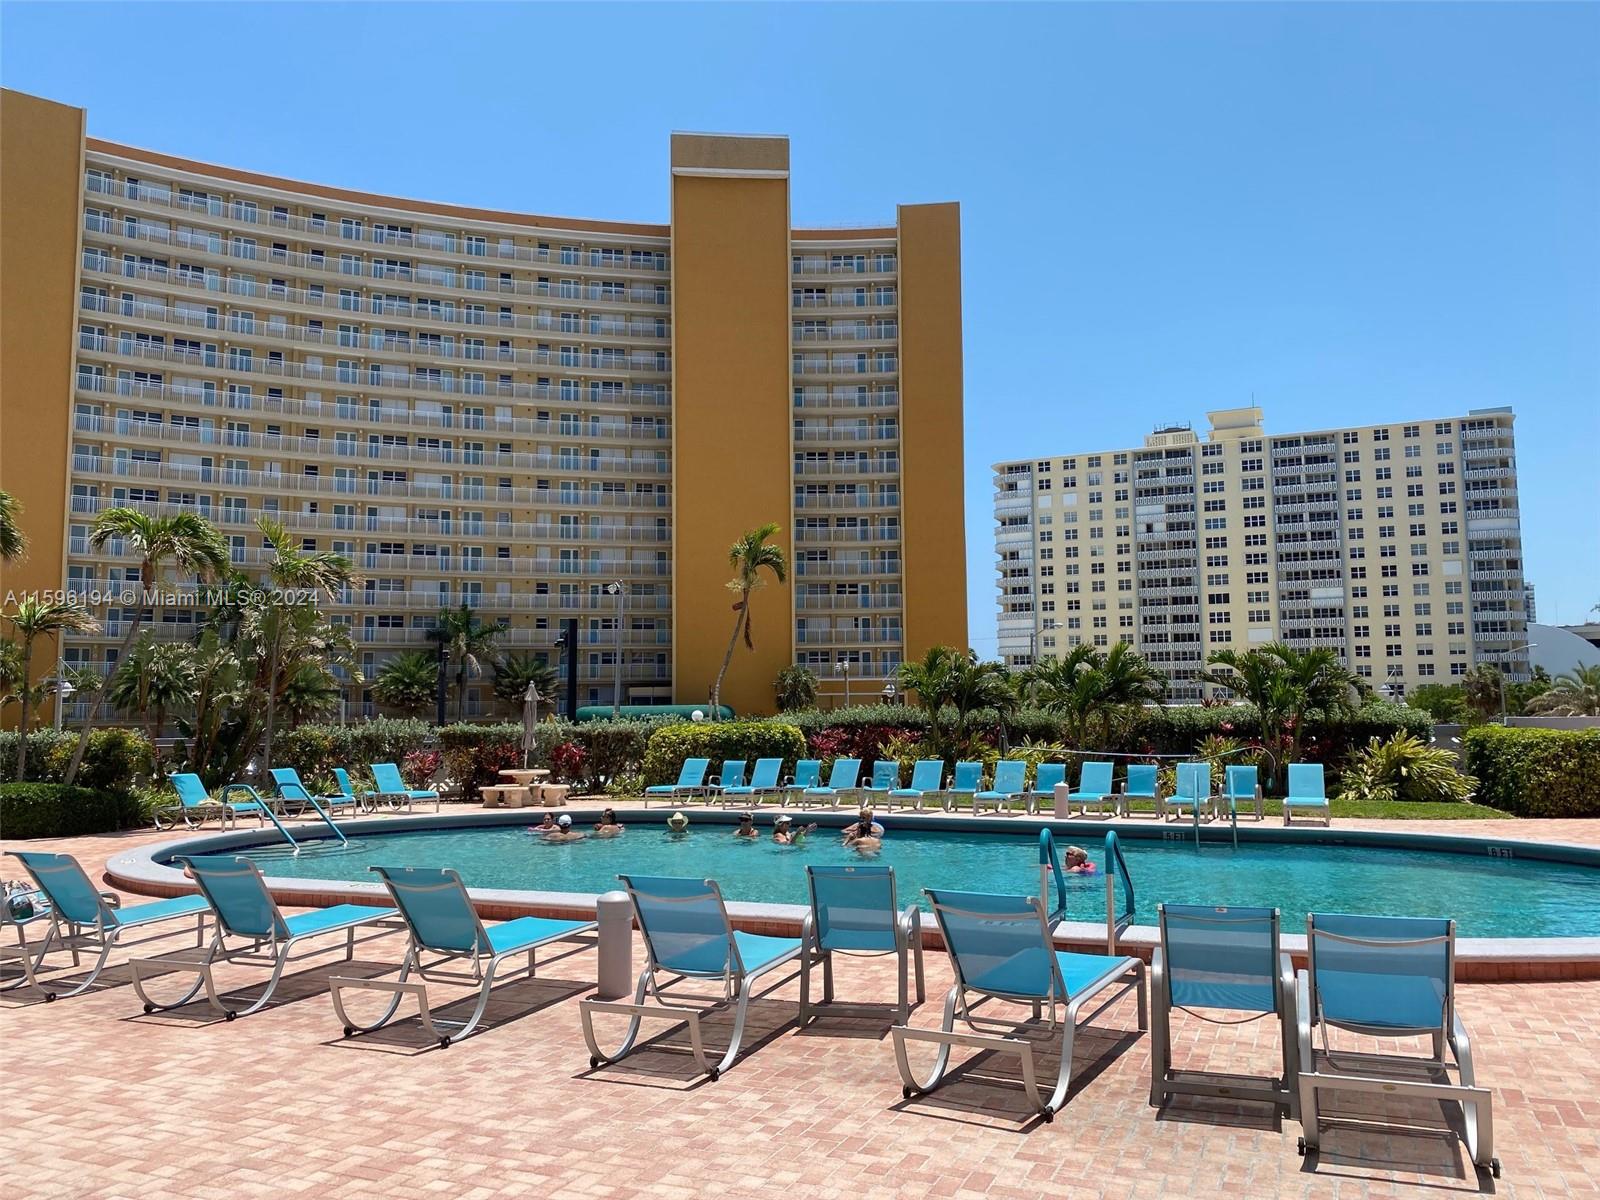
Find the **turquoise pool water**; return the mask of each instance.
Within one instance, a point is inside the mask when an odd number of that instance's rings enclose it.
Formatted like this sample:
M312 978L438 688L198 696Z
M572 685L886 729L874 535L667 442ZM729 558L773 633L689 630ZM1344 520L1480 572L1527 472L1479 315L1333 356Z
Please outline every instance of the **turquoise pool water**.
M1455 917L1462 937L1600 936L1600 868L1527 859L1375 847L1279 843L1232 846L1123 837L1121 844L1136 891L1138 924L1154 924L1157 902L1278 906L1286 932L1302 931L1307 910ZM295 857L269 847L248 852L268 875L371 882L367 864L452 867L473 887L597 893L615 888L618 872L716 878L728 900L806 904L805 865L862 861L840 845L838 831L822 827L799 849L733 839L732 828L701 817L686 835L669 835L660 824L634 823L621 837L550 846L520 825L370 834L352 838L347 849L321 844ZM1037 890L1037 834L891 830L877 861L895 867L902 905L927 886L1029 894ZM1104 921L1104 876L1068 876L1069 918ZM1066 830L1090 851L1098 866L1102 855L1103 829Z

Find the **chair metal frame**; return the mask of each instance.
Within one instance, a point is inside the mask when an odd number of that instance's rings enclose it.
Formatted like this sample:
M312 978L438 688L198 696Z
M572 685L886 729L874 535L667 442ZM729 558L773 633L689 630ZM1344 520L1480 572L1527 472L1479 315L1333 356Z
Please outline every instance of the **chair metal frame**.
M1092 801L1095 806L1095 815L1100 818L1115 817L1118 811L1118 802L1114 784L1114 762L1090 760L1080 764L1080 774L1078 788L1070 792L1067 801L1067 815L1071 817L1073 806L1077 807L1079 814L1086 818L1090 815L1087 808ZM1098 774L1102 768L1107 788L1103 791L1084 791L1085 775L1090 767L1096 768ZM1105 810L1108 800L1111 805L1111 811L1108 815Z
M982 784L983 763L979 761L959 760L953 766L949 784L941 790L943 810L948 813L955 809L957 796L975 797ZM969 776L969 780L962 777Z
M1320 1146L1323 1122L1317 1094L1324 1089L1393 1097L1418 1097L1457 1102L1462 1112L1466 1146L1473 1163L1499 1177L1502 1165L1494 1155L1491 1089L1477 1086L1469 1035L1455 1006L1455 921L1443 919L1443 932L1436 936L1382 938L1354 936L1317 928L1318 913L1307 916L1307 966L1297 973L1295 1003L1298 1023L1299 1113L1303 1131L1298 1148L1301 1155ZM1317 982L1317 945L1319 940L1378 950L1443 943L1445 950L1439 1025L1433 1026L1370 1025L1328 1015ZM1332 1027L1375 1038L1429 1037L1431 1050L1429 1057L1333 1050L1327 1035ZM1387 1078L1375 1072L1398 1066L1423 1070L1431 1077L1425 1080ZM1360 917L1365 922L1415 923L1416 918ZM1317 1049L1312 1032L1321 1026L1323 1048ZM1452 1082L1447 1052L1454 1059L1457 1082ZM1324 921L1339 922L1339 915L1319 914Z
M1217 817L1211 786L1211 763L1204 761L1189 761L1176 764L1176 780L1173 794L1157 801L1158 818L1164 821L1170 816L1181 820L1187 812L1197 822L1202 819L1213 820ZM1184 794L1185 779L1195 780L1197 776L1204 777L1204 795L1200 786L1195 786L1195 795Z
M943 759L921 759L913 765L912 779L907 787L892 789L886 798L888 810L892 811L896 800L908 801L913 811L921 811L924 800L929 796L941 794L943 787ZM919 786L918 781L919 776L923 777L925 782L930 766L933 770L934 781L932 787Z
M1132 988L1137 990L1139 1030L1148 1028L1148 1002L1145 964L1135 956L1088 955L1106 960L1106 968L1077 993L1068 993L1043 905L1037 896L978 896L960 892L941 893L925 888L938 920L956 978L946 997L941 1026L937 1029L914 1028L903 1024L890 1028L905 1100L938 1088L948 1071L951 1049L957 1045L1019 1057L1024 1091L1041 1117L1048 1123L1063 1106L1071 1081L1075 1033L1084 1006L1114 984L1120 987L1080 1021L1092 1020ZM1020 922L1031 912L1038 923L1041 950L1049 956L1050 983L1044 993L1019 993L977 987L968 981L945 920L945 914L979 920ZM1035 1065L1035 1042L1014 1034L986 1033L974 1018L974 1010L991 999L1032 1005L1035 1020L1048 1005L1048 1028L1053 1034L1057 1021L1057 1006L1062 1006L1062 1047L1056 1081L1047 1099L1042 1094ZM919 1078L912 1069L906 1049L909 1042L937 1044L935 1065L926 1077ZM968 910L940 901L941 894L956 898L1012 902L1011 909ZM973 1032L959 1032L954 1028L958 1015Z
M1295 1016L1295 980L1291 957L1281 949L1279 909L1176 905L1171 908L1185 921L1239 926L1266 921L1271 925L1268 960L1276 966L1270 975L1274 1005L1272 1009L1228 1007L1219 1011L1247 1012L1255 1015L1234 1021L1221 1021L1195 1013L1192 1008L1174 1003L1169 965L1168 905L1157 905L1160 939L1152 954L1151 971L1152 1000L1150 1105L1159 1108L1169 1096L1181 1094L1263 1101L1284 1108L1292 1118L1299 1114L1297 1027ZM1170 1017L1175 1007L1213 1024L1241 1024L1275 1014L1280 1026L1282 1076L1259 1083L1220 1082L1217 1072L1186 1071L1173 1067Z
M689 756L680 766L680 773L677 780L673 784L655 785L644 789L642 801L647 807L650 798L660 798L670 801L705 794L707 790L706 775L710 768L710 759L697 756ZM698 783L685 782L689 777L689 768L692 763L702 764L698 774Z
M1026 814L1035 815L1039 812L1042 802L1048 801L1053 805L1055 785L1065 782L1066 777L1067 763L1040 763L1035 768L1034 784L1023 796ZM1048 780L1047 785L1041 780Z
M1149 815L1160 821L1163 817L1163 803L1158 765L1147 763L1129 763L1125 770L1125 777L1118 787L1116 798L1119 815L1125 819ZM1135 792L1131 790L1135 770L1139 772L1141 780L1148 778L1151 790L1147 792ZM1153 805L1153 813L1135 813L1131 806L1133 800L1150 800Z
M827 784L803 789L802 799L815 798L819 801L831 799L831 807L837 809L845 796L858 794L861 790L859 785L861 761L858 757L841 757L834 760Z
M408 947L395 980L332 976L328 978L330 997L346 1038L375 1031L391 1022L407 995L416 998L421 1026L443 1049L474 1032L486 1010L500 964L507 958L527 953L526 977L535 977L537 952L543 946L598 930L597 922L527 918L516 919L538 923L528 928L543 930L497 951L458 873L450 868L428 873L439 881L422 885L403 878L415 869L371 866L387 889L408 931ZM425 890L454 893L473 924L472 945L466 949L430 943L416 924L402 894L407 890ZM466 1021L444 1020L434 1015L426 986L429 980L478 983L477 1003ZM390 994L391 1000L377 1020L360 1024L349 1015L343 1003L343 992L364 991ZM470 977L440 970L444 964L464 961L470 968ZM424 954L437 955L432 961L424 961ZM515 970L501 980L517 978ZM409 980L414 971L419 981Z
M757 758L751 770L748 783L723 790L724 801L730 803L734 799L749 801L753 807L760 807L763 799L769 796L778 796L781 791L780 779L782 763L781 757ZM764 771L770 776L771 783L760 782Z
M880 758L874 762L871 778L868 782L859 786L857 791L864 796L863 804L869 800L882 803L887 810L889 806L889 794L898 788L900 765L896 759Z
M811 1001L811 969L820 961L823 972L823 1003L831 1012L849 1015L879 1015L882 1006L840 1005L834 1003L833 957L834 953L876 957L892 953L898 958L898 1000L895 1011L899 1023L906 1024L910 1011L910 979L914 971L916 1001L920 1006L926 999L920 908L914 903L901 910L897 906L895 875L892 866L806 866L810 908L803 921L801 939L806 951L802 957L799 1023L803 1026L818 1013L818 1005ZM859 949L825 945L820 929L823 923L816 886L818 876L833 877L851 876L886 881L888 903L881 911L887 922L892 944L883 949Z
M221 829L237 826L237 819L241 812L255 817L263 827L268 820L263 807L270 802L257 795L249 784L227 784L222 789L223 799L213 798L207 792L204 801L186 801L177 782L178 778L193 778L204 793L204 787L195 773L182 772L169 777L177 797L177 803L159 805L152 810L152 820L158 832L173 828L181 821L189 829L204 828L205 822L215 816ZM243 802L230 802L225 798L234 790L245 790L253 798Z
M387 803L398 812L403 800L405 811L412 813L414 802L432 799L436 813L441 810L441 798L436 789L413 789L405 786L398 764L392 763L373 763L368 765L374 779L374 788L367 797L370 810L375 810L378 804ZM379 778L379 767L393 769L396 778L402 786L400 790L386 789Z
M721 796L726 807L726 796L730 789L743 788L745 784L748 761L744 759L723 760L719 773L704 786L703 799L708 806Z
M138 946L170 936L170 932L158 933L132 941L122 941L123 932L191 916L196 917L195 946L203 946L209 907L197 897L178 897L122 909L119 896L97 890L74 856L49 852L10 851L34 882L37 893L49 901L49 910L26 919L12 916L8 902L0 898L0 923L17 927L23 978L1 986L2 992L30 986L48 1002L81 994L91 988L104 970L116 945ZM89 975L69 990L57 990L37 976L55 947L71 953L73 968L81 967L84 950L98 953ZM47 880L48 874L57 870L76 874L77 895L57 891ZM28 945L26 925L49 922L35 953ZM92 898L94 912L90 913L85 902Z
M976 792L973 801L973 811L976 816L982 803L993 804L996 812L1004 811L1010 814L1012 802L1025 798L1027 765L1026 760L1002 759L996 765L990 788ZM1011 782L1001 778L1002 768L1007 768L1008 774L1016 776L1016 789L1000 787L1002 782Z
M1291 763L1288 767L1288 785L1282 805L1283 822L1285 826L1291 825L1293 817L1298 810L1303 816L1320 815L1323 827L1331 827L1331 806L1326 794L1326 775L1321 763ZM1296 795L1295 778L1297 774L1304 776L1313 774L1318 781L1320 796ZM1305 768L1315 768L1307 772Z
M315 950L296 956L293 949L301 942L330 934L345 933L345 960L353 960L357 929L364 925L382 926L381 932L360 939L364 942L399 927L397 909L345 904L285 917L271 897L258 867L247 858L222 856L177 856L175 860L188 868L214 919L213 937L198 960L158 959L130 959L131 981L146 1014L178 1008L191 1002L203 987L210 1005L228 1021L259 1011L271 1001L286 966L321 952ZM266 921L261 929L236 929L225 911L233 900L219 903L206 880L207 871L253 877ZM227 1006L213 976L214 967L221 963L250 963L271 968L261 995L243 1008ZM146 989L146 980L161 977L176 969L195 971L195 982L176 1000L158 1001ZM229 935L242 939L242 945L229 946ZM328 918L337 914L339 919L329 923Z
M645 892L635 885L633 877L619 874L645 942L646 963L638 978L631 1002L586 999L579 1002L580 1017L592 1069L617 1062L633 1051L643 1019L650 1018L688 1025L692 1055L700 1071L714 1081L734 1064L741 1047L755 980L803 956L804 942L796 938L789 949L749 968L743 961L721 891L714 880L674 880L680 883L698 882L705 890L693 894L670 896ZM650 905L715 901L727 939L722 968L713 972L662 967L640 897L646 896ZM715 1064L709 1059L701 1026L701 1018L729 1003L736 1004L734 1027L727 1050ZM693 979L721 980L724 995L705 1009L670 1003L662 993L681 982ZM601 1048L594 1032L593 1016L597 1013L628 1015L628 1029L619 1048L609 1053ZM788 981L787 977L769 986L768 992ZM657 977L664 972L672 977L664 982ZM647 995L656 1000L654 1005L645 1004Z
M782 783L778 789L779 807L787 808L792 797L798 800L802 798L806 790L820 783L821 759L799 759L796 764L795 773Z
M1264 794L1258 767L1251 765L1232 764L1223 767L1222 790L1216 794L1215 801L1217 816L1223 816L1223 805L1227 805L1227 815L1232 817L1237 815L1241 802L1252 804L1256 821L1264 821ZM1249 790L1244 792L1235 791L1234 772L1249 772L1254 781Z

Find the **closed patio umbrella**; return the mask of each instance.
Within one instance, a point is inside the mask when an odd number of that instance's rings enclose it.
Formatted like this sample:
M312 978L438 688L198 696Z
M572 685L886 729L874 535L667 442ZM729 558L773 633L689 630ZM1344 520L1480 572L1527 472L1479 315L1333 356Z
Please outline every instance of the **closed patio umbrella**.
M525 692L522 721L523 725L522 748L522 767L528 770L535 750L539 695L536 684L530 681Z

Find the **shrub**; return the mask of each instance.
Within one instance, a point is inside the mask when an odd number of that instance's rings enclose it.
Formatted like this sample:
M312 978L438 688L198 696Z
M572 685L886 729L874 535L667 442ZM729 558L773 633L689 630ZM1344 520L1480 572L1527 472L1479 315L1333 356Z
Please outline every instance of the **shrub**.
M1464 737L1468 771L1479 780L1478 803L1526 817L1600 817L1600 729L1564 730L1486 726L1468 730Z
M273 750L274 766L294 766L305 780L330 778L334 766L364 773L373 762L403 762L410 753L421 748L431 735L430 725L421 720L380 718L353 725L303 724L275 736Z
M650 734L657 725L652 721L630 720L585 722L575 726L574 740L582 752L581 767L582 781L586 791L596 794L607 790L615 791L612 783L624 774L638 774L645 759Z
M437 750L413 750L405 755L399 765L403 780L408 787L420 790L429 788L442 762L442 755Z
M728 722L672 724L656 729L650 736L644 762L644 781L647 786L670 784L676 780L683 763L689 757L711 758L713 773L724 759L780 757L784 760L784 773L792 775L796 761L807 754L806 738L797 727L769 721L734 721Z
M1456 756L1449 751L1431 746L1409 733L1397 733L1385 741L1374 738L1346 764L1339 794L1341 799L1374 802L1452 803L1466 800L1473 793L1474 781L1456 769Z
M563 742L554 748L550 758L550 768L553 780L560 782L578 782L583 773L586 755L582 747L574 742Z
M77 786L70 787L57 783L11 783L0 785L0 826L6 837L15 839L63 837L110 832L138 825L141 821L141 807L130 790L103 791Z
M148 778L153 770L153 757L150 745L143 733L133 729L110 727L92 731L78 775L77 785L90 790L130 792L141 778ZM77 730L35 730L29 734L27 765L28 782L61 782L75 749L78 737ZM0 735L0 779L10 782L15 774L18 733L9 731Z
M479 788L498 784L500 770L520 767L522 760L522 726L513 722L494 725L457 724L441 728L438 733L446 775L458 786L463 797L474 798Z

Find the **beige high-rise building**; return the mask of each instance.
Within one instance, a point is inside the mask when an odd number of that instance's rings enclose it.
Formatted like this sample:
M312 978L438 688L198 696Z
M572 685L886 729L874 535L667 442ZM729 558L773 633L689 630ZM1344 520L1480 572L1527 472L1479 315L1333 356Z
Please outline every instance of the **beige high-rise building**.
M368 679L397 651L422 648L441 608L467 604L502 631L501 649L550 655L564 619L578 620L579 704L705 702L731 631L728 548L744 530L774 521L794 570L757 596L754 650L738 649L722 696L740 711L771 710L776 673L796 660L810 665L836 695L849 677L858 700L875 691L905 657L965 639L959 206L905 205L880 228L792 228L787 138L673 134L666 225L538 216L383 196L207 164L86 136L85 111L8 91L0 104L3 282L0 360L0 484L23 501L31 556L6 568L2 593L62 589L100 597L101 634L67 638L65 660L106 666L133 612L119 602L138 566L120 547L88 544L95 515L112 506L205 513L224 531L238 566L260 576L264 552L256 518L275 516L307 547L349 555L361 580L332 610L354 633ZM176 603L150 615L157 636L190 637L200 610ZM487 676L472 683L465 712L484 715L494 703ZM349 687L350 715L374 711L370 691ZM40 675L54 670L57 646L35 654Z
M1280 639L1299 648L1330 647L1375 688L1393 696L1422 683L1452 683L1478 663L1493 664L1519 679L1529 671L1512 412L1507 408L1472 410L1467 415L1288 434L1267 434L1259 407L1211 412L1204 437L1187 426L1161 427L1133 448L1003 462L994 466L1000 656L1014 666L1062 654L1081 642L1103 647L1126 640L1169 676L1171 700L1197 700L1206 690L1195 678L1208 653L1226 646L1242 650Z

